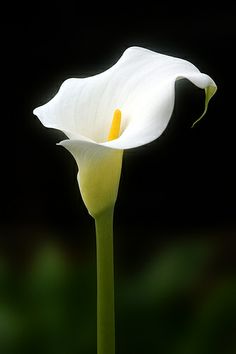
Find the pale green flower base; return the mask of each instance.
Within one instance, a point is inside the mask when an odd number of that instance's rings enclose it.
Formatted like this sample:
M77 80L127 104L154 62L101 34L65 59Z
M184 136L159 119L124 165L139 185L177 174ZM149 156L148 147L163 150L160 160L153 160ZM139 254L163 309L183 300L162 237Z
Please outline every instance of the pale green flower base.
M97 264L97 354L115 354L115 321L114 298L114 273L113 250L113 206L98 215L95 219L96 231Z

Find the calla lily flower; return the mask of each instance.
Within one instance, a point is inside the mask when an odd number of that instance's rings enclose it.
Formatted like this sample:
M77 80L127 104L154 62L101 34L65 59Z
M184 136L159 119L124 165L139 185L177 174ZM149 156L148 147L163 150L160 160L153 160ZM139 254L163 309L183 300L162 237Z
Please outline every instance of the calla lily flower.
M205 114L209 101L216 91L216 83L207 75L202 73L191 63L181 59L159 54L143 48L131 47L125 51L117 63L103 73L91 77L80 79L69 79L64 82L55 97L46 104L35 109L34 113L46 127L58 129L64 132L69 139L63 140L58 144L65 147L74 157L79 167L78 180L82 197L89 212L95 218L96 234L97 264L97 354L115 354L114 285L113 237L113 214L121 172L123 150L137 147L151 142L159 137L165 129L172 115L175 98L175 81L183 78L187 79L200 88L205 90L205 108L203 114L198 120Z
M79 167L78 180L82 197L90 214L95 217L114 204L116 200L121 171L123 151L127 149L134 148L151 142L159 137L165 129L172 115L175 98L175 81L185 78L201 89L205 89L205 108L201 117L205 114L209 101L216 91L216 84L209 76L201 72L191 63L185 60L161 54L139 47L131 47L126 50L116 64L102 73L86 78L73 78L65 81L53 99L46 104L35 109L34 113L46 127L58 129L64 132L69 139L63 140L58 144L65 147L74 157Z

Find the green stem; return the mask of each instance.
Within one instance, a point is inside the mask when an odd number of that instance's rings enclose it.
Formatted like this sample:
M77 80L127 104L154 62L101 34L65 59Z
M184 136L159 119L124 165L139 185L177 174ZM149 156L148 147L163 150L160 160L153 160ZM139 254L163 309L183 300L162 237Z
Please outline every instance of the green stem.
M101 213L95 218L96 232L97 263L97 354L115 354L115 321L114 298L114 274L113 251L113 207Z

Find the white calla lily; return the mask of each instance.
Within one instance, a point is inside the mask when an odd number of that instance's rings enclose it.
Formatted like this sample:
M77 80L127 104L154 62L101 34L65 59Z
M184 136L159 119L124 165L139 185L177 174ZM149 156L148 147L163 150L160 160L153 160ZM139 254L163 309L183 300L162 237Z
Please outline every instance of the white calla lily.
M116 64L101 74L86 78L79 79L69 79L64 82L55 97L46 104L35 109L34 113L46 127L60 129L70 138L59 143L70 151L74 157L79 167L78 180L82 196L90 214L94 217L115 203L120 178L123 150L149 143L159 137L165 129L172 114L175 98L175 82L180 79L186 78L198 87L205 90L206 96L204 115L209 101L216 91L216 83L207 75L202 73L192 64L185 60L160 54L140 47L131 47L126 50ZM120 115L120 121L118 125L113 122Z
M126 50L118 62L108 70L100 74L83 79L69 79L63 83L57 95L48 103L35 109L34 112L45 126L62 130L70 138L59 143L70 151L74 157L79 167L78 180L82 196L90 214L95 218L96 232L97 264L97 350L98 354L115 354L114 285L113 254L113 208L116 200L121 171L123 150L133 148L148 143L159 137L166 128L173 111L175 96L175 81L184 78L189 80L198 87L205 90L205 108L202 116L205 114L209 101L216 91L216 86L213 80L207 75L202 73L192 64L184 60L156 53L143 48L133 47Z

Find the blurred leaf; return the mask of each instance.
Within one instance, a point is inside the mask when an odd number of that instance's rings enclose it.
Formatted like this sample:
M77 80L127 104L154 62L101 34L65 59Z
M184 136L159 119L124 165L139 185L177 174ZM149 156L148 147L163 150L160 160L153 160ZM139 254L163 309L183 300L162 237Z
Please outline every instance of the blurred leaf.
M37 296L44 297L44 295L48 296L51 294L53 297L56 293L60 297L61 292L64 288L67 280L67 275L68 265L65 261L61 252L55 246L51 245L44 245L38 252L31 266L30 273L28 279L27 278L29 288L31 288L32 294L34 291Z
M211 353L218 354L231 354L236 352L236 345L235 341L236 325L235 321L236 315L236 277L228 277L220 280L215 287L213 287L197 310L192 324L188 330L179 351L176 351L172 354L189 354L187 353L196 354L200 353L205 354Z
M129 283L125 285L125 292L123 295L129 303L129 306L138 306L153 307L153 305L162 304L176 298L176 296L180 295L190 290L193 285L199 280L214 251L207 242L199 241L187 241L182 244L176 244L166 249L148 264L141 274L136 275L135 279L129 279Z
M33 348L34 342L39 342L38 348L41 348L40 353L74 353L85 351L92 345L93 349L96 342L96 268L89 265L84 265L79 267L70 263L61 252L59 248L54 245L45 245L38 253L32 265L31 270L26 282L26 294L28 315L30 319L31 328L32 346ZM95 302L92 302L94 296ZM93 280L93 272L95 276ZM92 293L91 289L95 289Z
M24 316L20 313L18 308L9 307L8 305L1 304L0 307L0 352L5 354L10 353L8 354L16 353L19 349L22 344L23 339L26 333L27 328Z
M207 268L215 251L214 247L210 243L200 240L191 240L175 243L167 247L148 263L142 273L137 274L124 283L122 289L118 290L118 314L117 327L123 342L126 344L122 348L122 354L128 354L131 352L141 353L146 352L154 353L159 352L163 354L171 354L174 344L182 334L185 329L192 314L191 301L192 294L205 274Z

